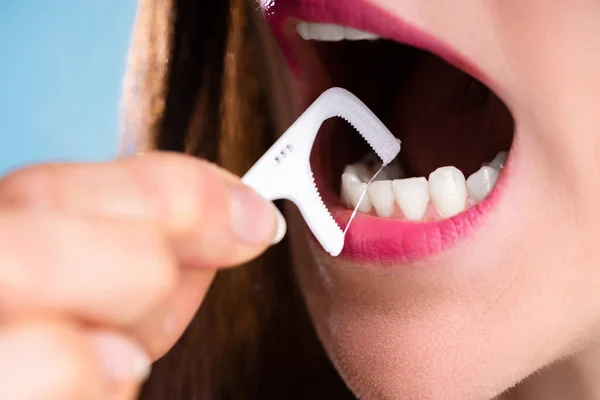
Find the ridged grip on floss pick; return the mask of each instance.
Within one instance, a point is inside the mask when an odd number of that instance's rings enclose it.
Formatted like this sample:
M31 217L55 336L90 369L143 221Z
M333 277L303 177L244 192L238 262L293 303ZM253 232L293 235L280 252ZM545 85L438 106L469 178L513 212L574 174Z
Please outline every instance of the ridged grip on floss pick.
M310 156L316 136L323 122L331 117L340 117L352 125L367 142L381 159L384 166L393 160L400 151L400 143L367 106L351 93L342 88L333 88L324 92L294 123L256 163L242 179L242 182L253 188L268 200L288 199L297 205L306 223L325 250L333 256L339 255L343 248L345 235L323 202L315 184L310 164Z

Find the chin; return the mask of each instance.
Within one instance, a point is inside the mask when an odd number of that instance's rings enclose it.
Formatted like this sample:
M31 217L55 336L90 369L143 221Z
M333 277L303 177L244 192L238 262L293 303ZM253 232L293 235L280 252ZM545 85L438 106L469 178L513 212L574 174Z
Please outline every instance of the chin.
M564 267L574 263L582 243L591 242L585 234L567 239L555 234L557 220L545 217L549 212L560 213L560 206L552 198L541 208L539 197L557 169L535 151L545 130L531 121L512 99L510 87L484 60L467 56L469 52L422 24L418 28L411 19L358 0L266 0L261 3L263 14L280 46L291 74L292 100L297 116L330 86L345 87L366 103L404 144L398 159L386 167L370 187L348 232L342 255L333 258L320 248L293 206L289 206L290 231L297 276L318 334L330 358L349 387L362 399L401 399L480 400L494 398L535 371L572 352L591 337L580 334L582 325L594 322L573 311L580 293L564 284ZM345 226L370 178L381 167L364 142L344 121L330 120L322 126L311 156L311 167L324 202L341 227ZM594 245L584 246L589 260L600 256ZM532 253L537 248L551 251Z

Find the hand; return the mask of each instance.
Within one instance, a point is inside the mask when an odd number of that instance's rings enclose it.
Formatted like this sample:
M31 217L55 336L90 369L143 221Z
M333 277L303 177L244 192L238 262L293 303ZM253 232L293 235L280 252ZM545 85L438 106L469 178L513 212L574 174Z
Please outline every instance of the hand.
M179 155L157 153L104 164L38 166L22 170L0 180L0 382L0 400L55 399L130 399L149 371L149 363L163 355L183 333L199 306L218 268L235 266L257 256L284 235L285 223L275 207L241 184L237 178L206 162Z

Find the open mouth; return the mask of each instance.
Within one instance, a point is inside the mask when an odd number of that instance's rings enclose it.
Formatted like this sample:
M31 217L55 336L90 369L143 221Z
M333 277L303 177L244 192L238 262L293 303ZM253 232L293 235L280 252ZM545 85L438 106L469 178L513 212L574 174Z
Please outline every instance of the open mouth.
M264 2L263 11L276 35L295 74L300 106L306 107L326 89L336 86L345 88L360 98L403 143L399 158L388 166L368 188L368 194L359 205L359 214L348 232L343 255L351 258L406 261L425 257L449 247L470 233L484 215L492 209L506 180L505 166L513 139L514 121L507 107L483 81L482 77L472 65L446 46L373 6L353 1L330 1L317 8L315 2L297 1ZM334 217L343 225L358 202L370 179L380 166L366 143L342 120L330 120L323 125L314 146L311 163L321 194Z

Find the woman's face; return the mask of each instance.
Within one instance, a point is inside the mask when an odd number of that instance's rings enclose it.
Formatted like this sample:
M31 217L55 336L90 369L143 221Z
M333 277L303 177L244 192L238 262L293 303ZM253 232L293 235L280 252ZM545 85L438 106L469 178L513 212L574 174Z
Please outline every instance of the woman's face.
M581 348L595 338L600 328L600 249L598 234L600 215L600 3L596 0L551 1L545 0L262 0L261 8L286 57L271 57L270 70L281 132L324 90L332 86L345 86L370 106L404 145L398 160L368 192L368 199L347 235L345 251L337 259L325 253L308 231L298 213L290 206L291 237L297 274L317 331L330 357L352 390L363 399L485 399L499 394L533 372ZM312 161L319 188L334 217L343 225L374 168L358 135L340 122L324 124ZM284 63L291 67L284 81L276 80ZM507 162L503 162L503 151L509 151ZM348 26L364 32L343 30Z

